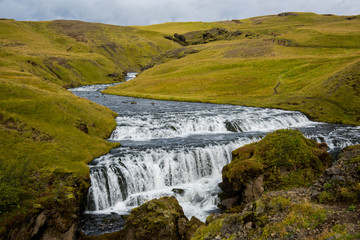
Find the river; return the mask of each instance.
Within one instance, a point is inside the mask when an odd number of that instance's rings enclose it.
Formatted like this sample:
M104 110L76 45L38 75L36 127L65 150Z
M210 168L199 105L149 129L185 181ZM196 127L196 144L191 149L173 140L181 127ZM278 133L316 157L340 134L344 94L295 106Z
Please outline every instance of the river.
M328 144L330 153L336 156L341 149L346 146L360 143L360 127L313 122L300 112L228 105L150 100L104 94L100 92L113 84L106 84L80 87L70 90L78 96L83 97L116 111L120 115L116 118L117 126L108 141L121 142L121 147L112 149L110 153L95 159L90 164L90 177L91 183L87 199L86 213L91 217L84 221L89 221L94 226L94 219L122 219L116 216L129 214L130 210L151 199L173 195L177 198L187 217L195 216L203 221L210 213L219 211L217 207L218 201L217 195L220 190L218 185L221 181L221 171L224 165L231 161L231 152L235 149L249 143L260 140L267 133L278 129L289 128L295 128L301 131L305 136ZM98 234L117 230L122 227L123 222L110 227L83 226L83 230L88 234ZM130 80L136 76L131 72L125 80Z

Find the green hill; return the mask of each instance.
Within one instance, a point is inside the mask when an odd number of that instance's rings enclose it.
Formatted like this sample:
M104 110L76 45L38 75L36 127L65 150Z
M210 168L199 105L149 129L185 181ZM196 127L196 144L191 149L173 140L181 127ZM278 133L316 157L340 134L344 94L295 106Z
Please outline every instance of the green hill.
M86 192L89 179L89 170L86 164L96 157L106 153L116 145L105 140L116 126L115 118L116 114L108 109L76 96L65 88L90 84L118 82L122 80L126 71L138 71L149 66L167 50L179 47L176 43L165 39L160 33L132 28L74 21L30 22L21 22L3 19L0 23L0 201L0 236L9 229L8 225L14 222L21 222L22 217L59 203L61 199L66 199L70 196L75 196L78 202L82 200L80 192Z
M233 104L252 106L278 108L303 111L313 120L360 125L360 16L348 16L319 15L311 13L286 13L277 15L259 17L242 20L237 20L209 23L196 22L188 23L169 23L142 27L138 29L157 31L166 35L171 39L193 50L194 54L162 64L142 73L136 80L110 88L105 93L149 98Z

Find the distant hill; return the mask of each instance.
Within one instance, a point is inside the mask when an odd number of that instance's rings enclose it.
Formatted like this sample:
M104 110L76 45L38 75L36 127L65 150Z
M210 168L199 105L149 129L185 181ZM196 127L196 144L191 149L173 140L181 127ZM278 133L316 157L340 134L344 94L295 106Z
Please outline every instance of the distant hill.
M244 105L249 106L270 107L302 111L313 120L360 125L360 16L319 15L312 13L283 13L278 15L264 16L247 19L207 23L200 22L170 23L142 27L138 29L161 32L168 38L194 53L180 59L162 64L144 72L134 81L107 89L107 93L141 97Z

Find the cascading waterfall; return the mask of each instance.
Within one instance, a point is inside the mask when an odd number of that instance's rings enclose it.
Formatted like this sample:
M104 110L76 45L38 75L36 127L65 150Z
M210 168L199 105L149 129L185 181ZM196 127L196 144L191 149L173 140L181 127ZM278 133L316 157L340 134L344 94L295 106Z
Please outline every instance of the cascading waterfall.
M86 212L108 214L113 213L128 214L131 209L149 200L164 196L175 195L188 217L195 216L203 221L210 212L217 210L219 186L221 179L221 171L224 165L231 161L231 152L235 149L249 143L260 140L267 132L285 128L297 128L307 136L319 142L327 142L331 151L335 151L348 145L360 143L360 127L349 126L312 122L304 114L297 112L280 110L237 106L163 101L140 99L101 94L100 90L104 89L109 85L97 85L71 89L74 93L110 108L118 113L116 129L112 134L108 141L120 142L122 146L113 150L108 154L95 159L90 165L91 186L88 195Z
M300 127L311 123L306 116L299 112L280 111L270 112L266 109L249 108L254 110L252 112L244 108L237 112L228 110L224 113L219 113L219 109L215 109L209 110L199 110L195 116L193 113L176 113L164 115L144 114L140 117L136 115L134 116L120 116L116 118L118 125L111 135L110 140L116 141L125 140L145 140L163 138L185 137L190 134L211 134L233 132L268 131L290 127Z
M261 138L243 138L236 141L224 144L190 148L183 147L176 149L148 149L140 151L133 149L124 149L123 153L111 154L107 154L93 161L97 163L91 166L90 170L91 176L91 186L89 190L87 209L89 211L97 211L111 208L106 211L121 211L125 209L118 209L115 205L120 202L124 202L128 210L142 203L146 200L154 198L158 195L158 190L162 191L164 195L170 195L174 194L173 189L179 189L183 193L187 192L183 187L187 184L197 182L206 189L208 182L200 184L198 180L205 179L216 179L216 182L212 189L216 188L216 184L221 178L221 171L223 166L231 161L231 151L238 146L240 146L257 140ZM209 192L206 197L206 201L210 201L214 207L216 200L216 195ZM204 202L193 202L195 204L206 205Z

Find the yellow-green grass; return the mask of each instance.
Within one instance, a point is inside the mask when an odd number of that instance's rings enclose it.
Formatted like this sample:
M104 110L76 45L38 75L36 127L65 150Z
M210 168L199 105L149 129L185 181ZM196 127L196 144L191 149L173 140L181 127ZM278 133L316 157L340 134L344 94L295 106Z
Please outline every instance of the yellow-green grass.
M71 21L33 22L20 22L12 20L0 20L0 194L0 235L6 230L6 226L13 221L14 214L24 216L25 212L38 211L32 206L44 206L59 199L59 192L63 192L63 196L72 196L74 185L82 185L78 191L84 191L89 179L89 169L87 164L95 158L105 153L118 144L110 143L105 140L116 126L115 113L106 108L76 96L64 88L75 86L120 81L126 71L139 71L153 62L158 57L168 50L177 48L178 44L165 39L161 33L127 27Z
M324 16L308 13L297 13L297 16L268 16L242 20L240 24L225 22L214 23L212 27L217 27L222 24L233 30L242 30L244 34L235 39L224 41L219 41L193 47L201 51L182 58L159 65L140 74L138 78L127 83L109 88L106 93L130 96L162 99L234 104L264 107L271 107L302 111L315 120L360 125L360 98L359 94L360 68L360 17ZM164 28L162 25L148 26L152 30L158 30L168 34L165 27L170 27L171 31L182 33L194 29L210 28L211 23L167 23ZM252 33L247 38L244 33Z

